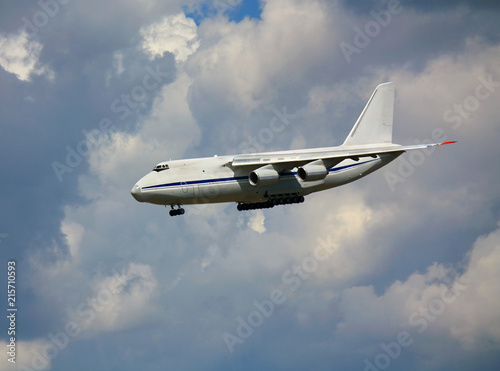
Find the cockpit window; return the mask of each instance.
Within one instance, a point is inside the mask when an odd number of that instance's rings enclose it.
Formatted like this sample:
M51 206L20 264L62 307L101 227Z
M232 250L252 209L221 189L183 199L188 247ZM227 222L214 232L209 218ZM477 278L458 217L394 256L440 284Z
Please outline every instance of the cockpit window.
M154 171L158 172L169 169L169 168L168 164L158 164L158 166L157 164L153 170Z

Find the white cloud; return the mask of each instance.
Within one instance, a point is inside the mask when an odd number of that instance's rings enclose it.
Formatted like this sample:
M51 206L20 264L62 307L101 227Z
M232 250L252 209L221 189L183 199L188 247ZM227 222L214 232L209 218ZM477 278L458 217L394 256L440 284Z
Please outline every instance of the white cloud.
M192 115L186 99L191 82L187 75L181 73L174 82L163 87L154 101L150 115L144 118L139 124L138 132L133 134L117 131L107 138L88 158L92 174L98 176L100 184L95 183L92 177L84 176L80 178L81 192L90 199L96 198L102 194L102 185L113 187L122 187L125 183L131 188L135 182L153 168L157 163L173 158L180 158L186 150L197 143L200 138L200 129ZM136 172L130 172L132 168Z
M115 68L116 73L117 75L121 75L124 71L123 60L124 56L122 52L118 51L114 53L113 58L113 65Z
M29 39L25 31L23 31L18 34L8 34L7 36L0 34L0 65L7 71L16 75L19 80L24 81L30 81L31 74L40 75L45 74L48 79L54 79L54 73L46 66L41 66L39 62L40 54L44 46L37 41Z
M230 22L224 17L207 20L200 25L199 33L204 42L203 46L188 62L188 71L195 83L195 99L199 100L205 97L210 99L210 104L199 102L197 108L204 111L214 105L246 115L253 110L266 105L272 100L287 81L294 81L296 85L300 85L306 75L331 56L336 40L335 24L332 20L333 15L327 11L325 4L319 1L301 2L278 1L267 1L261 16L262 20L246 19L238 23Z
M112 71L107 71L105 75L105 82L107 87L109 87L111 81L114 76L120 76L125 70L123 63L124 57L124 53L121 51L115 51L114 55L113 53Z
M374 82L386 79L393 81L396 85L397 96L398 100L396 108L405 113L405 124L400 126L400 131L414 138L420 138L424 136L430 136L431 131L436 127L442 128L456 137L464 135L471 136L484 135L484 130L493 129L497 126L494 120L491 127L484 126L484 122L489 122L496 111L495 98L500 95L500 68L496 62L500 56L500 47L496 45L487 45L480 39L466 39L463 52L458 55L443 55L429 61L425 69L419 73L414 73L407 69L389 69L383 68L373 71ZM492 79L492 84L478 89L481 98L477 98L477 104L471 105L466 99L470 96L475 96L477 87L483 80ZM427 107L424 111L421 106ZM461 109L456 107L462 105Z
M87 298L72 309L69 318L77 323L79 328L87 333L86 336L106 331L112 331L134 327L154 319L158 311L154 301L157 294L158 284L150 266L144 264L130 263L127 269L123 272L101 277L96 277L92 284L91 293Z
M66 237L71 259L76 259L78 255L80 249L80 245L84 234L84 229L80 224L63 221L61 225L61 231Z
M9 363L5 357L11 358L6 354L0 365L0 371L25 370L50 370L52 365L51 362L51 358L46 356L48 354L51 356L59 352L58 348L42 340L26 341L21 341L17 335L15 345L16 353L15 363ZM5 350L9 350L9 343L2 340L0 342L0 346ZM53 352L55 348L57 352Z
M186 17L183 12L174 16L170 16L166 17L161 21L153 24L140 30L140 34L143 38L142 47L145 52L153 59L156 55L161 55L165 52L170 52L174 54L176 61L183 62L187 60L189 56L196 52L200 44L197 35L197 27L193 19Z
M458 339L464 349L482 352L500 348L500 289L497 284L500 279L500 228L486 236L478 238L471 250L465 270L461 275L451 267L436 263L428 267L426 273L414 273L404 281L395 281L382 295L377 295L372 286L363 286L348 288L343 291L340 306L344 319L337 325L336 337L351 348L364 349L369 357L374 358L381 350L371 346L377 345L382 341L395 340L401 331L408 331L418 352L426 354L436 362L445 362L451 354L447 352L440 354L424 344L440 342L451 347L451 340Z
M500 278L500 228L488 235L478 238L470 254L470 260L466 272L462 275L461 280L468 285L467 289L447 315L447 323L453 336L460 340L465 349L470 350L500 349L500 288L498 284Z
M264 222L265 222L265 218L264 213L260 210L256 210L250 218L248 222L248 225L251 229L260 234L264 233L266 230Z

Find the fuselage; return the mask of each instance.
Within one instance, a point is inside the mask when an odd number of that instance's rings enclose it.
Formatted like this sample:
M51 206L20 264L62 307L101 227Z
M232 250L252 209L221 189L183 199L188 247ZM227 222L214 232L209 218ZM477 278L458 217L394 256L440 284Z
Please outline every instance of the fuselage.
M140 179L132 189L131 193L137 201L161 205L178 205L227 202L250 203L262 202L274 197L290 195L305 196L311 193L339 186L356 180L384 166L399 156L401 152L390 153L356 159L347 159L328 169L328 173L323 179L308 181L304 181L298 176L296 168L280 173L279 179L276 183L268 185L252 185L249 179L249 174L257 166L232 166L233 156L217 156L211 157L169 161L158 164L155 169Z

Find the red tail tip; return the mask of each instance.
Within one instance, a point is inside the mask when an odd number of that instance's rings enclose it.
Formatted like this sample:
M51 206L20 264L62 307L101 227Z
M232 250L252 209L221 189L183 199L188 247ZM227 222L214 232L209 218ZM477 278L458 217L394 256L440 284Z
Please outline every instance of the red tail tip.
M439 145L444 145L449 144L456 143L456 141L447 141L449 142L444 142Z

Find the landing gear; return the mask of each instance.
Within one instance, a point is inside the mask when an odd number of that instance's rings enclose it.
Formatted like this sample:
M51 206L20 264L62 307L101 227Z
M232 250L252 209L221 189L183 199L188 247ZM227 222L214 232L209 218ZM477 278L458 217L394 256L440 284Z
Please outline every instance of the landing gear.
M274 207L274 204L269 201L265 201L267 202L249 203L238 203L237 208L239 211L250 210L261 209Z
M269 196L268 200L263 202L251 203L238 203L237 208L239 211L260 209L269 208L279 205L291 204L300 203L304 202L304 196L296 194L285 194L279 195Z
M177 208L174 208L174 205L171 205L171 210L169 212L170 216L175 216L182 215L186 212L185 211L180 205L177 205Z

